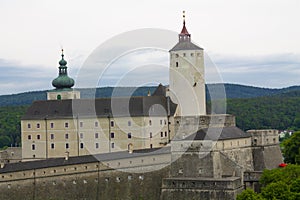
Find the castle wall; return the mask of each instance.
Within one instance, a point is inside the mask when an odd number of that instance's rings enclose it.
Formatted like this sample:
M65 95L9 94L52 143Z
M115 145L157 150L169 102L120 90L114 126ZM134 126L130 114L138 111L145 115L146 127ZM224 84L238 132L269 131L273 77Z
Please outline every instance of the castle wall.
M96 162L71 165L67 165L68 161L65 161L66 165L54 167L35 169L23 171L4 173L0 174L0 199L89 199L159 199L160 197L162 178L169 175L170 154L161 154L159 155L145 156L125 159L109 160L102 162Z
M58 157L63 157L67 151L70 156L77 156L129 150L128 149L130 145L134 149L139 149L163 147L168 143L171 138L170 134L174 135L173 126L169 126L169 121L166 116L156 117L130 117L110 118L104 117L100 118L94 117L78 117L74 116L74 118L50 119L22 120L21 124L22 130L22 153L23 159L40 159Z

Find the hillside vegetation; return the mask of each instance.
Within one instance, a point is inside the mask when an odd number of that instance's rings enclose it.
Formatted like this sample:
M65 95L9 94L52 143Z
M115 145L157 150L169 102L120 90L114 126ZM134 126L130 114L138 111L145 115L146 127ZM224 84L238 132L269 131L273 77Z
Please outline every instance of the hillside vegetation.
M251 98L265 96L269 96L291 92L296 93L292 95L299 96L300 90L300 86L295 86L286 88L278 89L261 88L257 87L248 86L233 84L207 84L206 91L208 102L210 99L210 97L217 98L224 98L224 91L225 89L227 99L240 98ZM152 94L155 90L157 86L150 86L148 87L141 87L137 88L131 87L121 87L117 88L118 92L114 93L115 88L111 87L107 87L92 89L84 88L78 89L81 93L81 98L99 98L115 96L146 96L149 90ZM46 100L47 97L46 94L47 91L36 91L30 92L8 95L4 95L0 96L0 106L9 106L26 105L30 105L33 101L40 100Z

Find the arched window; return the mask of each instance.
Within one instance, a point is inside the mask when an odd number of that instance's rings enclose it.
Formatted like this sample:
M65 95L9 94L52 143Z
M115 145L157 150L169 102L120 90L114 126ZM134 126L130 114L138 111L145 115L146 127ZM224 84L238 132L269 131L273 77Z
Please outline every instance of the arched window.
M57 96L57 100L61 100L61 95L59 93Z

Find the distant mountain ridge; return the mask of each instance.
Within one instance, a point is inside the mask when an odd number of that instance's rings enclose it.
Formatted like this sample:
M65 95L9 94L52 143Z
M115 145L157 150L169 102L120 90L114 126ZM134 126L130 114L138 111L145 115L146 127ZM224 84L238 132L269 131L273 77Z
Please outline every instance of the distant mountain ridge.
M295 96L300 97L300 86L293 86L285 88L277 89L263 88L243 85L233 84L225 83L227 84L207 84L206 90L207 94L207 98L209 101L210 96L216 99L224 97L224 90L225 88L226 97L227 99L248 98L254 98L259 97L277 95L282 96ZM117 94L113 93L115 88L113 87L104 87L93 89L88 88L84 88L78 89L81 93L81 98L101 98L114 96L146 96L149 90L152 94L154 92L157 86L150 86L148 87L141 87L137 88L133 87L120 87ZM43 91L34 91L21 93L17 94L7 95L0 95L0 106L9 106L30 105L33 101L40 100L47 100L47 90Z

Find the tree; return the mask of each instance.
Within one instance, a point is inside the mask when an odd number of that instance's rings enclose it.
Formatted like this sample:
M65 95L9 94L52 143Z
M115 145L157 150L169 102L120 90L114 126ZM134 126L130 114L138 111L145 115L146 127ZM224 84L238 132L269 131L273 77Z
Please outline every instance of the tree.
M299 132L295 132L291 137L283 142L284 150L283 148L283 153L285 160L286 163L296 164L300 164L300 130Z
M252 190L251 189L247 189L245 190L240 194L238 195L236 200L263 200L263 199L260 195L256 193Z

